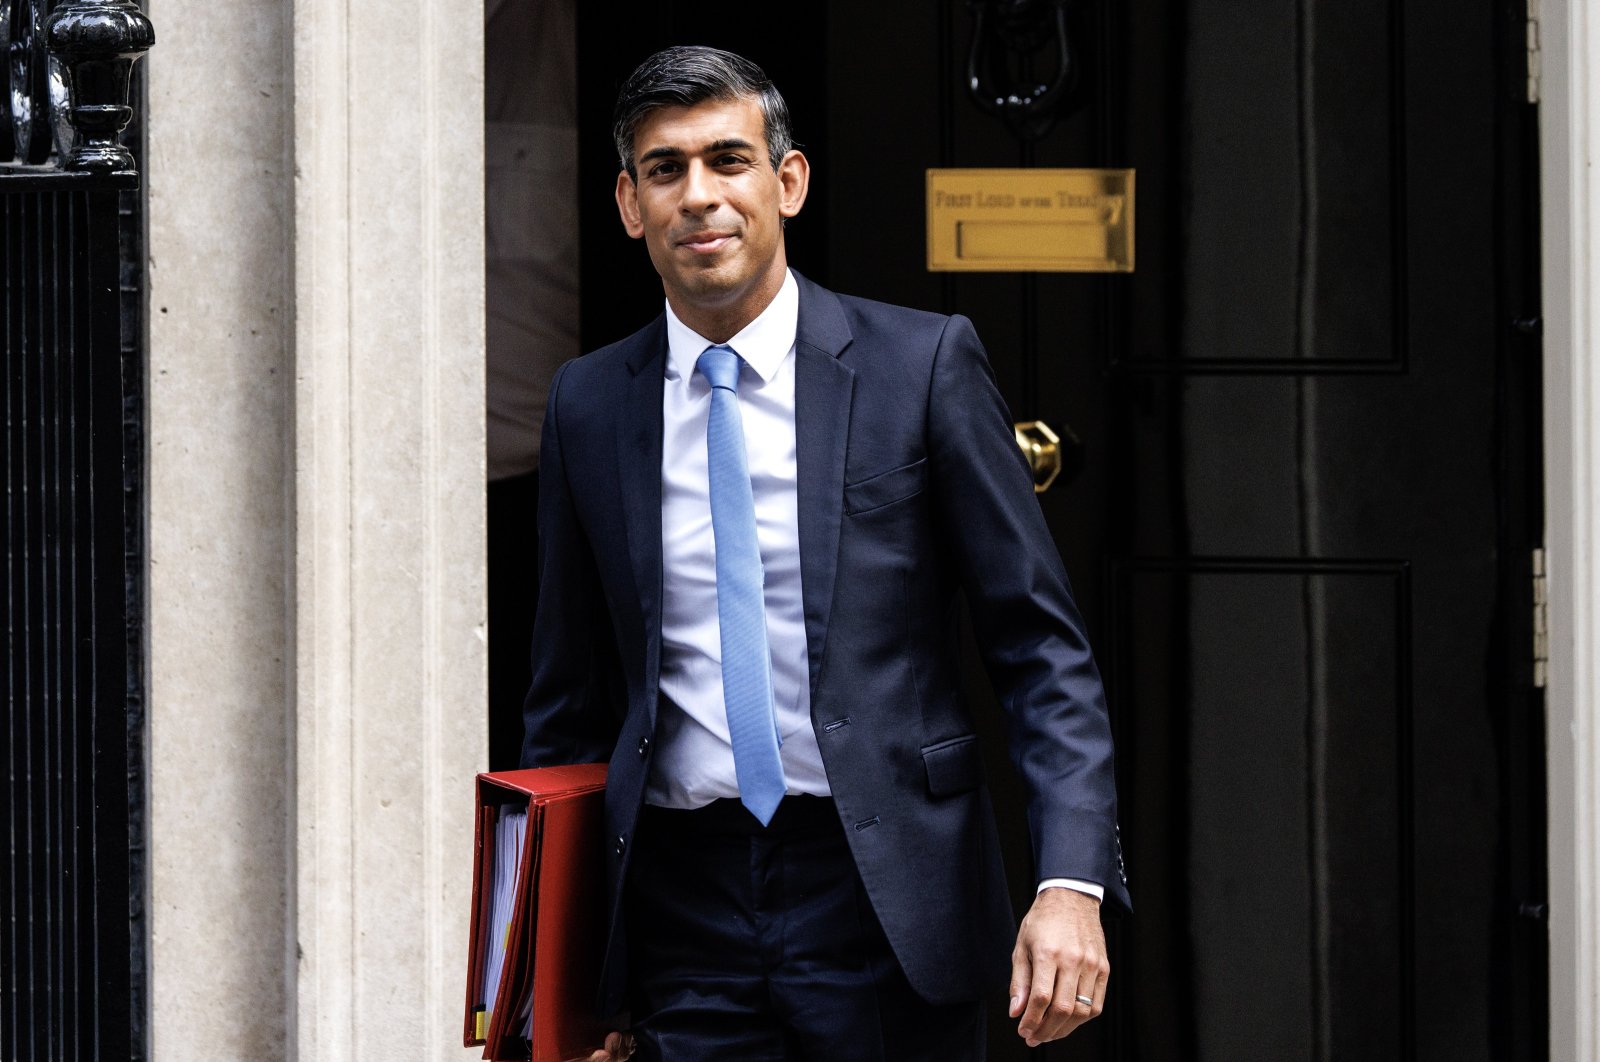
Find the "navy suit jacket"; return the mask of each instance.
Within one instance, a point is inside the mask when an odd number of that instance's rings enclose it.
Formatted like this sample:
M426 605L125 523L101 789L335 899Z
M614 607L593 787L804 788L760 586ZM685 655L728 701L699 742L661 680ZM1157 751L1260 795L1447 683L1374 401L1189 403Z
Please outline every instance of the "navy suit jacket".
M830 786L866 890L912 986L931 1003L970 1000L1005 982L1015 929L971 715L959 692L955 638L958 591L964 591L991 681L1007 713L1011 758L1025 784L1036 875L1099 881L1112 904L1128 904L1116 824L1111 739L1100 679L1063 569L981 345L969 321L838 295L798 277L800 300L795 356L798 528L813 721ZM522 766L609 760L606 812L611 924L599 1004L605 1015L623 1010L626 949L619 906L631 839L641 806L657 722L662 590L661 481L663 382L667 343L664 315L629 338L565 364L554 378L544 425L539 519L541 576Z

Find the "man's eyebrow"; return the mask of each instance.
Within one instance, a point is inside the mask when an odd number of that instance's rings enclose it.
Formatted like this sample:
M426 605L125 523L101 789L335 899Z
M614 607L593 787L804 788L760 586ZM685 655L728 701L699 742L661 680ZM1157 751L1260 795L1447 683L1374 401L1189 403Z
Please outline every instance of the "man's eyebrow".
M704 150L706 154L731 150L755 151L755 145L742 138L723 138L709 144ZM638 162L642 163L661 158L680 157L686 153L676 146L660 146L647 151L639 157Z
M663 146L651 149L640 156L638 162L646 162L657 158L681 156L683 153L682 149L672 146Z

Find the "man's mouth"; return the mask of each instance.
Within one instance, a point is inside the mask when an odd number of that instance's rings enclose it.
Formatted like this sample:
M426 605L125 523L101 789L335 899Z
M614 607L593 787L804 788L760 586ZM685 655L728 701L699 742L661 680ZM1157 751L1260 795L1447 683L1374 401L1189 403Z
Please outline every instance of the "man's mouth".
M695 253L707 254L716 252L734 238L733 234L729 233L704 232L694 234L679 241L679 245L684 247Z

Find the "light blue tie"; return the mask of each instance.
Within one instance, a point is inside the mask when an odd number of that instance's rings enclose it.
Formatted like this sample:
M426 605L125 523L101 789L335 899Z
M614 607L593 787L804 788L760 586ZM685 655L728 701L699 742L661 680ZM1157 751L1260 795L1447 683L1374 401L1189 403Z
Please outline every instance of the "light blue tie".
M740 358L730 347L710 346L698 358L697 369L712 386L707 432L709 494L713 528L724 698L741 801L764 826L769 823L785 792L774 710L763 592L763 570L759 550L753 494L746 459L742 422L736 395Z

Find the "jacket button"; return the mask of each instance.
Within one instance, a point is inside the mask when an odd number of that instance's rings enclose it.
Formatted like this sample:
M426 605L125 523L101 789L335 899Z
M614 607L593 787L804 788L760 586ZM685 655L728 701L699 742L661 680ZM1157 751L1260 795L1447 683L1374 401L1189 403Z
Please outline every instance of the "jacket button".
M618 835L615 840L614 847L616 855L621 856L625 852L626 846L626 839L625 835Z
M642 760L647 756L651 743L649 736L645 736L640 738L638 745L638 754Z

